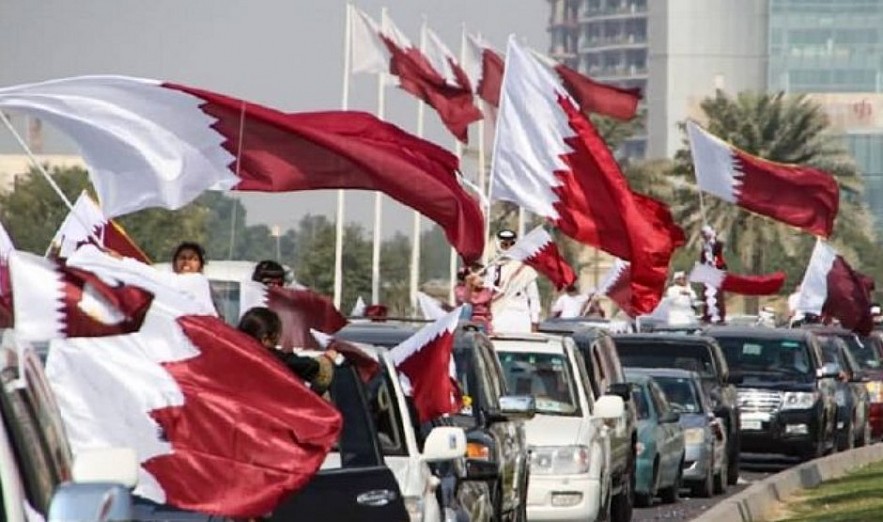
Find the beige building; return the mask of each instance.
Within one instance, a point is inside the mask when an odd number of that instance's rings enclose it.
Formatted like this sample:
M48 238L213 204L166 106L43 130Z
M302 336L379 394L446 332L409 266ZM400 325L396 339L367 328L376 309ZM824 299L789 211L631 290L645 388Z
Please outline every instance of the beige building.
M32 164L29 157L24 154L0 154L0 190L7 190L11 188L14 182L16 176L28 174L32 168ZM51 169L55 167L62 168L78 167L86 169L85 163L81 157L77 155L47 154L39 154L35 156L41 164Z

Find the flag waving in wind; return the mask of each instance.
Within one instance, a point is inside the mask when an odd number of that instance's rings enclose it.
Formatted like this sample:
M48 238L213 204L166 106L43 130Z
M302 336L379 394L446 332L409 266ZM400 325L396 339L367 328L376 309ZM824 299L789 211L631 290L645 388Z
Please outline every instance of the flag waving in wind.
M827 237L831 234L839 207L839 189L836 180L828 173L812 167L777 163L754 156L734 147L708 132L692 121L687 121L687 131L698 185L701 190L751 211L785 223L822 237Z
M52 250L57 252L58 257L67 258L78 248L85 243L93 242L95 237L102 242L101 246L105 247L123 256L130 257L145 263L151 262L117 223L106 218L101 210L87 192L83 191L75 203L71 211L61 224L52 241ZM87 231L86 226L90 227Z
M21 111L40 118L65 132L80 148L107 218L151 207L180 208L209 188L269 192L323 189L355 189L380 191L441 225L453 247L467 260L477 259L483 251L482 214L477 202L461 187L456 178L458 160L452 153L365 113L341 111L290 114L217 93L176 84L122 76L84 76L0 89L0 109Z
M520 239L506 251L506 256L524 263L546 276L555 286L559 290L573 284L577 278L573 269L562 256L553 238L542 226L538 226Z
M656 200L632 192L613 155L587 117L581 113L575 103L549 69L523 50L510 38L499 114L492 169L491 199L509 201L546 218L565 234L583 243L595 246L631 264L632 303L635 313L645 313L655 309L664 290L670 259L674 251L683 241L683 233L674 223L666 206Z
M420 422L426 422L440 416L457 412L460 408L458 387L451 372L454 334L462 311L459 307L441 318L417 331L414 335L390 350L389 354L400 373L407 377Z
M504 70L504 61L502 56L479 37L467 34L467 45L464 63L464 69L476 94L489 105L495 108L499 107L499 100Z

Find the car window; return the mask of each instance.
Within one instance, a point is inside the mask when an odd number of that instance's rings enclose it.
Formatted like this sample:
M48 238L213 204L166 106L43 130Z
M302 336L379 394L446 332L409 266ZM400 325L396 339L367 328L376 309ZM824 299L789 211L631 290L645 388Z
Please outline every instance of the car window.
M844 338L848 348L861 369L877 369L881 367L881 340L875 336L863 337L853 335L849 335Z
M727 337L718 339L731 370L744 375L768 376L773 375L795 377L805 381L813 378L814 367L809 348L803 340L760 338L745 338Z
M490 404L493 409L497 409L499 405L499 397L503 396L507 394L507 386L503 376L503 372L496 354L492 346L480 339L476 346L479 355L483 361L484 365L488 370L486 374L488 383L491 389L489 395Z
M510 388L518 395L531 395L535 397L537 411L548 414L563 415L579 415L579 407L574 380L569 364L564 353L502 352L500 358Z
M650 396L659 417L663 416L671 410L671 406L665 394L655 380L650 380L648 383L648 388L650 392Z
M480 376L485 375L488 370L484 362L473 349L458 349L454 353L456 379L460 387L463 399L463 408L460 413L462 415L475 417L480 409L487 411L494 404L486 387L482 385Z
M222 281L209 279L212 300L221 317L229 324L236 326L238 324L240 316L240 283L236 281Z
M616 345L610 336L604 336L600 342L601 346L609 365L609 376L617 382L624 382L625 378L621 361L618 354Z
M644 386L637 385L633 387L632 396L637 419L641 420L650 419L650 408Z
M658 376L654 378L664 393L672 409L679 413L701 413L703 409L700 399L691 379L672 377L660 377Z
M343 425L338 442L335 449L340 453L340 461L341 467L371 467L383 464L382 458L375 442L375 433L372 419L369 413L369 405L363 391L361 381L352 367L348 364L336 366L329 392L330 397L342 416Z
M590 408L594 409L594 401L597 397L594 396L593 389L589 378L585 368L585 361L579 350L575 350L573 351L576 362L577 373L580 380L586 393L588 403Z
M394 386L386 370L374 377L368 386L369 392L369 400L374 423L376 427L382 453L386 456L407 456L407 449L403 429L403 418L398 406Z
M717 378L717 372L708 347L701 344L676 344L671 342L661 343L649 343L637 341L617 340L617 348L622 365L628 367L657 368L676 368L696 372L704 378Z
M40 426L46 450L51 459L58 478L62 481L69 480L70 476L70 469L71 453L63 427L59 410L45 378L42 378L42 370L38 367L39 361L32 357L27 357L24 366L28 386L26 390Z
M603 362L603 358L600 352L600 347L597 343L593 343L591 350L596 378L597 388L594 392L598 395L604 394L602 393L610 384L608 377L607 370Z

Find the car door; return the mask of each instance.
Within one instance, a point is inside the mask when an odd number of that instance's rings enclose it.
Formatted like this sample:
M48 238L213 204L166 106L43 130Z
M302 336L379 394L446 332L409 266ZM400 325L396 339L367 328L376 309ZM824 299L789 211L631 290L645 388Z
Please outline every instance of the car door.
M276 521L357 520L369 522L405 521L409 519L399 487L391 470L385 466L379 444L377 432L372 420L366 393L356 371L347 362L336 368L329 394L343 417L343 427L336 449L340 456L340 467L320 470L304 488L287 499L273 512L271 520Z
M666 484L672 480L679 464L680 454L677 443L680 426L675 422L658 422L660 465L660 476L665 478ZM660 420L672 411L664 393L656 382L651 380L648 387L657 416Z

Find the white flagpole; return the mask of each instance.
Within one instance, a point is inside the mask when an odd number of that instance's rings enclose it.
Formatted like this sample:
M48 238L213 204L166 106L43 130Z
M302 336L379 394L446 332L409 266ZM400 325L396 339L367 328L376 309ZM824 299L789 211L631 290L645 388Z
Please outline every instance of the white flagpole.
M421 214L415 210L413 214L412 247L411 256L410 279L409 291L412 313L416 315L418 306L417 297L419 282L419 271L421 240ZM423 101L419 99L418 104L417 131L417 136L422 138L424 134L424 127L425 105ZM420 49L421 53L425 52L427 23L425 15L421 24L420 39Z
M376 190L374 198L374 214L373 237L372 262L372 286L371 303L376 304L380 303L380 259L382 240L382 193ZM378 74L378 81L377 85L378 93L377 116L381 119L385 119L385 91L386 73L382 72ZM388 29L388 10L384 6L381 11L381 27L384 32Z
M488 203L485 212L485 228L484 232L486 240L489 241L492 203L490 199L490 185L487 180L486 161L486 149L485 122L487 119L487 114L491 111L490 104L482 100L479 102L484 109L484 117L478 121L478 187L486 197ZM486 265L488 260L489 250L486 246L483 252L482 257L482 263Z
M526 225L526 212L523 207L519 207L518 211L517 232L519 238L523 237L525 231Z
M342 258L344 227L344 213L345 199L344 190L339 189L337 195L335 238L334 280L333 299L335 307L340 308L342 299L342 285L343 281ZM350 77L352 46L352 4L347 2L346 7L345 23L344 62L343 81L342 110L348 110L350 83Z
M451 246L449 257L449 288L448 303L455 304L455 290L458 258L456 250ZM459 60L461 65L465 62L466 44L466 30L465 23L461 25L461 34ZM455 154L462 171L463 148L462 144L455 136L454 140L455 148ZM483 190L480 185L478 190Z

